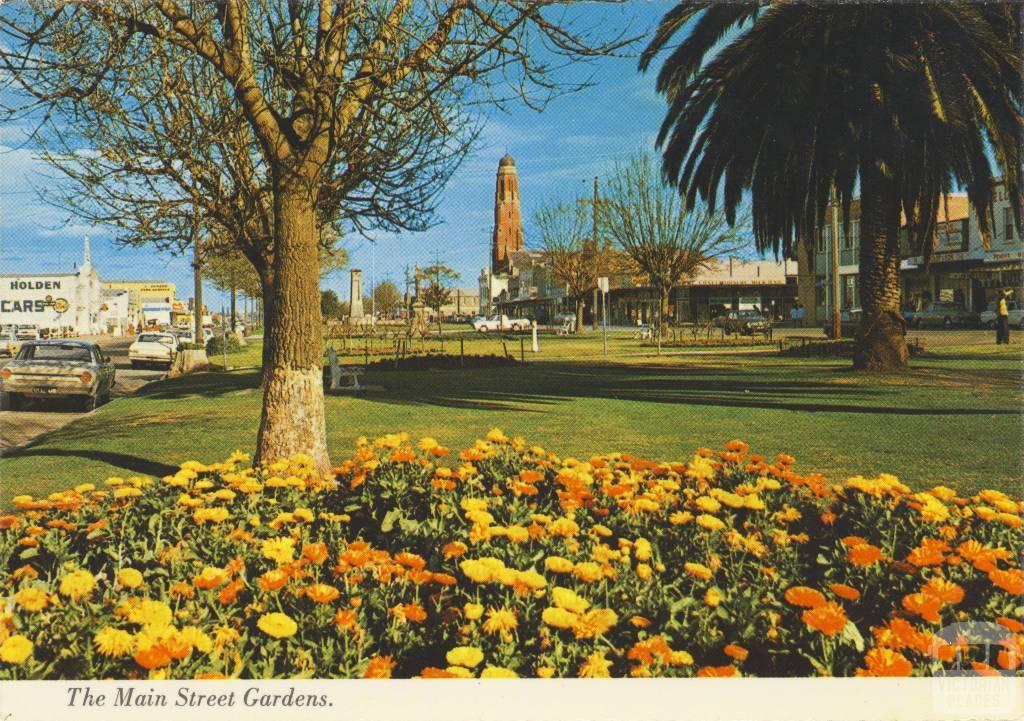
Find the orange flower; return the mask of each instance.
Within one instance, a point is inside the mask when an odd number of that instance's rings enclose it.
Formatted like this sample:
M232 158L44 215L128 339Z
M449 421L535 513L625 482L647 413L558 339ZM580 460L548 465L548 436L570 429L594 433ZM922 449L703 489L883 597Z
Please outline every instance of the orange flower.
M223 569L214 567L206 567L200 574L194 577L193 584L197 587L203 589L212 589L221 585L227 581L228 575Z
M992 583L1006 591L1014 595L1024 595L1024 572L1018 569L1013 569L1003 570L996 569L989 571L988 576Z
M852 563L859 566L865 566L873 564L883 559L884 555L879 548L870 544L861 544L851 547L848 553L848 560Z
M450 586L455 584L457 580L454 576L444 573L431 573L431 579L433 582L443 586Z
M997 617L995 621L1012 632L1024 632L1024 623L1012 618L1006 617Z
M857 670L857 675L885 677L901 677L910 676L913 670L910 661L899 652L886 648L873 648L865 654L866 673L861 669Z
M922 593L933 596L938 599L944 604L956 604L961 602L964 597L964 589L957 584L939 577L932 577L921 589Z
M1016 634L1004 639L999 643L1006 648L998 652L997 657L997 661L1001 668L1009 670L1013 670L1019 667L1024 659L1024 635Z
M240 579L235 579L223 587L218 595L219 602L223 605L228 605L232 603L236 600L237 596L244 588L244 582Z
M163 644L159 643L137 651L134 655L134 660L142 667L150 670L169 665L172 661L172 657L169 651L165 648Z
M786 591L784 595L787 602L793 605L802 607L813 608L824 605L827 602L825 596L815 589L804 586L793 586Z
M993 677L997 677L1001 675L998 670L985 663L975 661L971 664L974 671L982 676Z
M408 603L410 604L398 605L391 611L397 616L408 621L419 623L426 620L427 614L424 608L415 603Z
M844 537L840 541L845 545L849 547L857 546L862 545L867 545L868 543L867 539L859 536L852 535Z
M699 669L695 675L699 678L727 678L738 677L741 675L736 667L731 665L725 666L706 666Z
M391 678L391 673L396 664L391 656L374 656L369 662L363 676L365 678L386 679Z
M923 619L932 623L937 623L941 620L940 613L942 602L937 598L929 594L921 593L905 595L902 600L902 605L906 610L923 618Z
M847 600L857 600L860 596L860 592L851 586L840 583L829 584L829 589L838 597Z
M313 543L305 545L302 549L302 557L315 564L321 564L327 559L329 552L327 545L323 543Z
M335 600L340 596L340 591L336 588L327 584L317 583L305 589L306 595L315 602L321 604L325 604L330 603Z
M395 562L406 567L413 569L423 569L426 564L425 560L419 555L403 551L395 555L394 558Z
M356 628L358 625L358 620L357 611L353 609L340 609L335 613L334 621L340 630L346 630Z
M287 573L279 569L275 569L266 572L259 577L258 583L261 588L268 591L273 591L282 588L287 582L289 577Z
M425 679L445 679L458 678L457 675L442 669L434 667L425 667L420 674L420 678Z
M833 601L826 604L809 609L802 614L802 620L810 627L830 637L841 631L847 623L847 617L842 607Z
M456 540L445 545L442 549L443 555L447 558L453 558L461 556L468 550L466 545Z
M723 650L726 655L736 660L741 662L745 661L749 654L748 650L743 647L736 644L727 644Z
M748 444L738 439L733 439L725 444L725 449L731 452L741 454L745 454L749 448Z
M783 453L781 453L776 456L776 460L779 465L784 466L789 466L794 465L796 461L794 457Z
M655 636L634 644L627 653L627 659L637 661L644 665L651 665L656 662L665 665L671 664L672 650L663 636Z

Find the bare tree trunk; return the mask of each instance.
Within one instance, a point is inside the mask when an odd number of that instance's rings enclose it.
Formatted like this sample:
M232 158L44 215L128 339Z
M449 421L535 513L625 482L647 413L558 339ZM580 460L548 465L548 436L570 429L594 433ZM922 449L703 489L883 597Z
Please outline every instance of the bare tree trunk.
M862 167L860 274L859 278L862 310L862 323L857 335L853 361L855 369L874 371L896 371L905 369L908 364L908 352L905 340L905 325L900 309L899 265L900 261L899 242L900 213L897 188L894 183L875 167Z
M660 295L660 313L658 327L658 331L660 336L664 337L666 329L666 320L668 316L671 287L662 287L659 289Z
M266 331L273 316L274 301L274 292L273 273L272 269L260 269L260 276L262 295L261 312L263 331L263 340L261 366L261 387L265 389L272 360L271 346L272 348L271 335Z
M275 256L273 298L273 312L268 315L264 336L270 340L270 362L264 373L265 382L262 413L257 448L257 461L272 461L303 453L312 457L315 468L323 475L330 473L330 464L327 452L322 370L322 323L320 303L316 216L313 198L307 186L302 182L277 180L275 191Z
M583 302L582 297L576 297L576 321L574 331L574 333L579 334L583 333Z

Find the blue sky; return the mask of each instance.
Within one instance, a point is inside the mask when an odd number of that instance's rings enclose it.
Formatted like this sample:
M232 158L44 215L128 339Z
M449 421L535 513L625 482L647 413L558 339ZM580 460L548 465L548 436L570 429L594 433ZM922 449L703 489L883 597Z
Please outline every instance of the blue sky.
M432 264L435 256L461 273L460 287L475 287L480 270L488 262L497 161L507 151L515 158L519 175L526 245L537 243L530 217L542 202L592 194L593 176L607 173L616 160L624 160L640 149L651 150L666 105L654 90L656 69L642 75L636 70L636 58L611 58L565 70L565 78L592 77L593 87L553 100L541 114L523 107L508 113L490 111L477 147L451 179L437 208L440 224L424 233L375 234L375 245L356 235L346 240L352 266L364 269L364 285L369 287L372 268L377 281L392 280L401 290L406 266ZM91 237L93 261L102 278L161 279L176 283L182 300L191 296L191 270L187 259L147 249L132 249L117 245L110 228L87 227L67 218L67 213L39 202L34 189L59 182L53 171L34 157L31 147L25 145L25 125L0 126L0 272L69 272L81 258L84 235ZM673 2L637 2L621 7L577 6L587 24L605 23L614 28L631 16L636 32L650 32ZM322 287L336 290L341 298L348 298L347 270L328 276ZM225 298L208 286L203 292L210 307L218 307Z

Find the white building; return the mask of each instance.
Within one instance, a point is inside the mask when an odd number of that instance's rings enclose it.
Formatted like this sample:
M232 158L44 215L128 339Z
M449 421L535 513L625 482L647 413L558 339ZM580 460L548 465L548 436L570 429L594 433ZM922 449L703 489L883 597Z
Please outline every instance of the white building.
M130 291L125 289L101 289L101 296L102 300L100 318L101 324L105 327L107 332L113 335L120 336L129 334L129 328L134 328L140 320L139 309L134 305Z
M82 266L72 273L38 274L0 274L0 325L33 325L52 334L71 335L91 335L105 332L106 328L101 319L101 284L96 270L92 265L88 238L86 238Z

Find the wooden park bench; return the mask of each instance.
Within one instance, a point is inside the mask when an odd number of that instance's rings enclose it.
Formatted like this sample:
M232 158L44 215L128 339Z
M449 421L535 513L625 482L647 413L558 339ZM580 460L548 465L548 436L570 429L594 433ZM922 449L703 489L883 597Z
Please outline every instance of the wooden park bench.
M328 349L330 376L329 389L334 390L346 388L356 391L360 391L362 387L359 382L359 378L365 373L365 367L341 365L338 361L337 355L333 347ZM341 382L343 377L350 379L351 383L347 386L343 386Z

